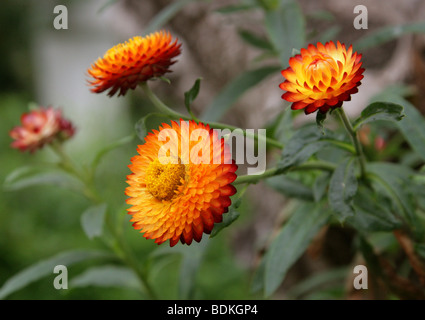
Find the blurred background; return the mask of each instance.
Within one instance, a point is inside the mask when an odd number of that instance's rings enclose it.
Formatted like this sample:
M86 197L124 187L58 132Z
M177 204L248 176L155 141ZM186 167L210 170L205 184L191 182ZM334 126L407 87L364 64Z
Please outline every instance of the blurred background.
M171 106L183 111L184 94L198 77L202 77L201 91L193 106L194 113L199 114L230 81L247 69L277 62L276 57L259 57L260 50L246 42L240 34L243 29L264 38L263 10L257 9L227 13L222 9L241 2L230 0L199 1L139 0L80 0L56 1L2 0L0 7L0 47L2 54L0 62L0 147L1 153L0 182L16 168L55 160L55 156L46 149L31 155L10 148L11 139L8 132L19 123L20 116L31 104L62 108L64 116L77 126L77 135L66 143L66 149L74 160L87 164L96 152L109 143L134 132L134 123L153 108L139 90L129 92L126 96L109 98L106 94L94 94L89 91L87 69L111 47L137 35L145 35L174 2L176 11L162 26L181 40L183 50L169 76L171 85L159 81L152 83L153 90ZM88 240L81 228L80 216L89 203L80 195L52 186L30 186L19 190L1 190L0 198L0 286L9 278L29 265L63 251L76 248L102 248L102 243ZM263 247L275 226L279 225L286 202L283 196L261 183L250 187L242 204L241 217L231 226L210 242L197 277L197 290L193 297L215 299L250 299L260 297L250 291L250 283ZM351 44L381 27L425 20L425 2L417 0L307 1L298 1L306 17L306 30L313 42L324 37ZM362 51L366 72L360 92L344 105L350 115L357 115L372 97L387 87L401 83L412 85L416 90L412 98L419 109L425 113L425 38L419 34L407 34ZM241 128L266 128L286 105L280 98L282 93L278 86L282 78L279 72L265 79L243 95L220 120ZM352 259L350 230L336 228L325 231L320 256L313 247L291 270L276 298L291 297L286 290L313 272L331 267L344 267ZM140 297L135 290L119 288L78 287L67 290L55 290L52 285L54 274L11 295L9 299L136 299ZM124 203L125 176L129 173L127 166L136 149L137 141L113 151L103 160L96 178L103 194L118 210ZM164 261L156 281L164 298L176 298L178 273L172 265L180 260ZM146 240L128 224L125 228L126 235L140 258L151 254L158 246ZM57 30L53 27L54 7L60 4L68 8L68 30ZM368 8L368 30L355 30L353 9L359 3ZM335 274L336 286L322 292L323 297L340 297L344 289L345 277ZM70 270L70 276L78 274L84 267L77 266Z

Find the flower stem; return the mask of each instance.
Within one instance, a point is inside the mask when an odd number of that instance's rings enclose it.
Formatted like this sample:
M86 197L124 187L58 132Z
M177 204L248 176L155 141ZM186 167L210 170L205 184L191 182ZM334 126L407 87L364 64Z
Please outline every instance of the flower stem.
M117 256L135 272L150 299L157 299L157 297L149 282L145 273L139 267L135 258L123 238L112 223L112 222L107 215L105 223L116 242L117 246L114 246L107 242L106 243ZM83 183L84 187L83 193L89 200L95 204L98 204L103 202L101 198L98 194L93 181L93 175L87 172L84 172L81 168L77 167L63 149L60 143L53 142L50 145L53 151L57 154L61 161L61 168L67 172L73 175Z
M147 82L140 83L140 86L146 95L158 110L165 115L169 116L171 118L187 120L194 120L198 122L200 121L191 113L191 116L186 116L173 110L163 103L152 91L148 86ZM206 121L203 123L209 124L211 128L221 129L225 129L234 130L238 129L243 131L244 136L251 137L256 141L263 138L268 146L272 146L276 148L283 149L284 145L278 141L264 136L260 136L257 134L253 134L249 133L245 130L230 125L214 122L210 122Z
M235 184L250 183L250 184L259 182L261 180L269 178L278 175L283 174L289 171L313 170L334 171L335 165L329 162L323 161L313 161L309 162L287 169L287 168L283 169L275 167L265 171L261 174L257 175L248 175L238 176L236 180L232 183Z
M168 116L175 118L181 118L182 116L181 114L176 112L163 103L153 92L148 85L147 82L141 82L140 86L146 95L158 110L162 113Z
M366 175L366 162L362 147L359 139L358 138L357 133L353 128L353 127L344 110L342 107L336 109L336 111L342 122L345 128L351 139L356 151L360 167L360 177L365 179Z

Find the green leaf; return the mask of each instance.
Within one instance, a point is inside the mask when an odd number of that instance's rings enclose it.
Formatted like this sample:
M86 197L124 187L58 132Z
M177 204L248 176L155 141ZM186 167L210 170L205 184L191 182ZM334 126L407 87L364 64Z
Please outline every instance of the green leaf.
M284 279L288 270L300 257L305 251L316 234L320 229L329 219L329 212L315 203L305 203L300 205L297 209L291 216L271 245L265 257L266 261L265 266L264 280L265 296L268 297L278 288Z
M133 271L127 267L111 265L105 265L103 266L97 266L86 270L82 273L72 279L69 284L70 288L85 287L91 286L104 287L125 287L133 289L140 289L139 280Z
M342 223L346 218L354 215L355 211L352 205L352 201L357 191L358 183L355 172L355 158L348 158L339 165L334 171L330 180L328 197L330 206L337 215L338 220Z
M424 229L418 218L415 210L411 192L409 187L411 183L411 176L413 175L413 171L409 168L395 163L368 163L367 168L367 173L374 183L374 186L376 190L387 196L393 205L395 212L399 214L408 224L417 238L421 238L424 233Z
M279 7L280 3L288 0L257 0L257 3L263 7L263 9L268 10L275 10Z
M380 120L391 121L396 122L401 120L404 116L403 112L404 108L400 105L394 103L384 102L374 102L366 107L361 113L360 117L353 123L354 130L356 130L365 124L374 121Z
M268 34L270 41L273 45L276 52L278 52L282 66L287 66L290 57L291 57L293 49L301 49L305 44L305 22L303 13L298 3L294 1L292 1L283 4L275 10L266 12L265 21L266 30Z
M103 203L98 205L92 206L85 210L81 216L81 224L84 231L89 239L91 240L96 237L98 237L102 235L105 216L107 208L107 204Z
M170 118L166 115L159 113L150 113L145 116L141 118L136 122L135 126L135 130L137 135L140 140L144 141L144 140L147 135L149 130L153 128L158 128L161 123L161 121L154 121L153 117L154 118L164 118L168 119Z
M331 132L325 131L324 136L317 128L317 126L308 126L297 130L288 141L282 153L282 158L277 164L278 167L284 169L301 164L307 160L318 151L324 148L324 147L332 145L332 140Z
M421 113L410 103L403 99L401 103L404 107L405 116L402 121L398 122L397 124L401 132L413 150L425 161L425 120Z
M307 186L301 182L290 177L282 175L278 175L267 179L265 181L270 187L287 196L293 198L297 198L308 201L313 201L314 200L312 189Z
M45 185L52 185L69 189L75 191L81 190L82 184L79 180L57 168L51 167L26 166L15 169L5 179L3 187L5 191L15 191L34 186Z
M191 107L192 102L195 100L199 93L200 87L200 83L202 79L203 78L198 78L190 90L184 93L185 100L185 104L186 108L190 114L192 114Z
M130 135L122 138L106 146L100 150L98 152L94 158L91 164L92 168L96 168L105 155L107 155L109 152L127 144L132 141L135 137L134 135Z
M3 299L7 296L44 277L53 274L54 266L61 265L68 267L72 265L86 260L104 258L110 258L111 254L100 251L75 250L62 253L45 260L43 260L23 270L7 280L0 289L0 299Z
M108 0L98 9L97 13L99 14L103 12L103 11L111 6L117 2L119 1L117 0Z
M268 66L244 72L238 76L228 84L224 88L206 109L200 118L205 121L212 121L210 122L218 121L238 99L241 96L250 88L255 86L268 76L282 69L278 66Z
M192 299L194 293L196 278L199 267L205 255L210 239L206 238L199 243L192 243L189 247L177 245L174 247L160 247L152 253L151 257L160 257L165 255L176 254L181 255L181 259L179 279L179 286L178 291L179 299Z
M367 234L371 232L386 231L391 231L400 228L402 225L401 221L395 217L392 211L386 204L386 200L373 190L367 189L363 186L361 186L354 198L353 202L356 213L354 216L347 218L347 222L355 227L359 232Z
M325 134L324 127L324 122L326 119L327 113L323 113L318 110L316 116L316 123L319 129L322 133L323 134Z
M283 144L283 145L287 145L288 142L293 135L294 133L293 123L293 119L291 109L288 107L282 111L276 119L276 124L272 133L273 133L273 137Z
M331 39L335 39L341 30L341 27L336 25L334 25L323 31L321 30L319 30L319 35L317 39L318 42L325 43L329 41Z
M290 289L286 294L292 299L306 299L306 296L314 291L318 291L323 292L324 288L334 283L338 283L342 284L346 281L347 275L353 271L346 267L340 267L342 268L331 269L328 271L322 271L318 273L311 276L292 287Z
M157 14L154 17L149 23L145 31L145 35L156 31L160 29L170 20L181 10L189 3L197 0L177 0L172 2L167 6L165 7Z
M249 44L254 47L265 50L269 51L273 51L274 48L268 40L268 39L263 38L247 30L239 30L238 32L241 38L248 44Z
M363 37L352 46L357 50L364 50L372 47L379 46L387 42L398 38L405 34L414 33L425 33L425 22L413 22L402 25L394 26L387 26L379 29Z
M234 201L230 207L227 209L229 210L227 213L223 214L223 219L221 223L216 223L214 226L213 230L211 231L210 238L214 237L225 228L229 226L239 218L240 214L237 210L241 204L242 198L239 197L236 201Z
M258 8L256 5L252 4L235 4L237 5L232 5L224 6L216 10L215 11L222 14L228 14L237 13L242 11L246 11Z
M315 202L319 202L324 196L327 192L331 175L329 172L324 172L319 176L317 177L313 185L312 191L313 193L313 197Z

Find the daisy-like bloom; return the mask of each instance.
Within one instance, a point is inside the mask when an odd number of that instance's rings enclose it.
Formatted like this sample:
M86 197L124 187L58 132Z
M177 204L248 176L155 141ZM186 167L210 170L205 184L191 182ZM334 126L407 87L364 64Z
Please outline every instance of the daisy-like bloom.
M235 187L231 184L236 178L237 165L231 158L229 147L218 135L216 131L201 123L197 124L193 121L186 122L181 119L180 123L172 121L171 126L163 123L159 130L148 134L143 145L138 146L138 154L132 158L129 167L132 172L127 178L128 187L126 188L127 202L132 207L127 210L132 216L133 227L141 232L146 239L153 239L159 244L169 240L170 246L174 246L179 240L184 244L190 245L193 239L199 243L204 233L209 234L213 228L214 224L222 221L222 214L228 212L228 208L231 204L230 196L236 193ZM164 138L166 132L169 138Z
M33 152L56 139L63 141L73 136L75 132L75 129L71 123L62 117L61 111L52 107L41 107L21 115L21 126L16 126L10 131L10 135L14 140L11 145L11 147L25 151Z
M108 95L112 97L119 90L118 96L125 95L128 89L134 89L139 83L144 82L154 77L162 77L165 73L170 72L169 67L177 61L171 59L173 59L181 53L181 45L178 41L173 39L169 32L161 31L150 34L145 37L136 36L124 43L119 44L108 50L103 57L98 59L91 67L88 72L94 79L89 82L92 92L99 93L109 89Z
M363 77L364 68L361 68L361 54L354 53L351 44L347 51L346 46L338 41L336 46L332 41L324 45L319 42L316 46L309 44L307 49L303 48L300 53L289 59L289 67L281 72L286 79L279 87L287 92L282 95L282 98L292 103L291 109L295 110L304 109L305 114L309 114L314 112L319 109L321 113L326 113L329 109L341 107L342 103L351 99L351 94L356 93Z

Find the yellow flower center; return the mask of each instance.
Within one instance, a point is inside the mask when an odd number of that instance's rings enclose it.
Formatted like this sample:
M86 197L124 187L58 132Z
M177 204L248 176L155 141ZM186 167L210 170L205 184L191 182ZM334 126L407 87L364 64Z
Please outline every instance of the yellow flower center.
M176 189L182 184L182 180L185 176L185 165L179 163L177 164L162 164L157 158L148 166L146 173L145 181L147 189L154 197L160 200L171 200L175 194Z

